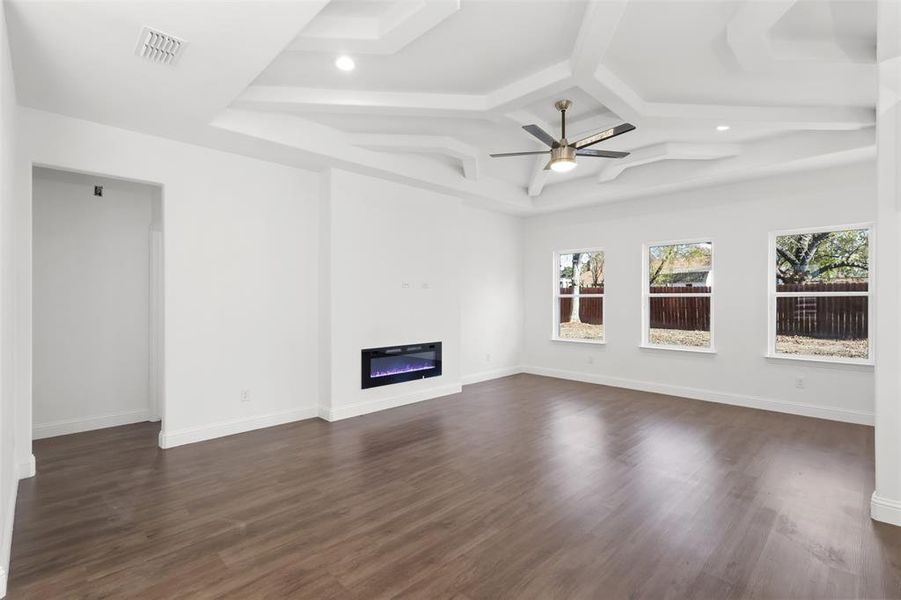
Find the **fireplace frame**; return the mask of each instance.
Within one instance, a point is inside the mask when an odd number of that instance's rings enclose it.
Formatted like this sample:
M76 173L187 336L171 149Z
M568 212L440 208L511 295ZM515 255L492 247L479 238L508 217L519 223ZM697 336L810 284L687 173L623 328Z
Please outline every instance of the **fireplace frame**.
M371 348L361 350L361 388L366 389L404 382L436 377L442 375L442 342L433 342ZM434 368L426 370L412 371L377 377L371 377L371 365L373 359L378 358L393 357L420 353L430 351L435 353Z

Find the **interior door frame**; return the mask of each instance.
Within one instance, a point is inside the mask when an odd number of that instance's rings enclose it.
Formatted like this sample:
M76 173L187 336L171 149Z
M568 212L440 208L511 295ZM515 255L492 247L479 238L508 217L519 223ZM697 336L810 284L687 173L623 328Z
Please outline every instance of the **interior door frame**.
M29 161L24 193L27 205L24 209L24 286L25 290L24 305L24 344L22 378L22 410L16 419L17 425L26 433L25 444L27 455L18 459L17 471L20 478L35 476L37 470L33 452L33 239L34 200L33 179L35 168L43 168L83 175L113 179L156 187L159 191L160 222L159 226L160 248L157 278L159 285L156 296L151 290L151 325L156 320L158 336L150 329L150 367L148 381L148 399L152 420L161 421L161 428L165 430L165 305L165 247L164 242L166 203L165 185L159 182L85 170L62 165L35 161ZM153 266L153 253L151 253L151 269ZM150 284L154 284L153 273ZM157 351L154 357L154 343Z

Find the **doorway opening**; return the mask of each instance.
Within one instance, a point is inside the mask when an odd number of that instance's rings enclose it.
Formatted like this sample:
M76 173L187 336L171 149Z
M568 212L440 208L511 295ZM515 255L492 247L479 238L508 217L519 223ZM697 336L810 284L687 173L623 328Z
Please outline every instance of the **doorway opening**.
M39 166L32 167L32 404L32 438L40 439L141 422L163 420L163 249L162 186Z

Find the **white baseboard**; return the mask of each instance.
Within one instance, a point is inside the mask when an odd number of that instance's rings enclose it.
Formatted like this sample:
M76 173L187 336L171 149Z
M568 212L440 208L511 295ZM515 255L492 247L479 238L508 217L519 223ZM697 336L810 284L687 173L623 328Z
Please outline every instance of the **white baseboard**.
M44 423L36 423L33 427L33 439L40 439L124 425L151 420L148 410L137 410L112 413L75 419L61 420Z
M872 412L821 406L721 392L689 387L641 381L573 371L531 366L525 366L522 370L527 373L557 378L681 397L705 401L824 419L873 426L875 417Z
M871 518L874 520L898 526L901 526L901 501L894 500L878 496L874 490L871 500Z
M458 383L452 383L407 394L387 398L335 407L327 407L321 406L319 410L319 417L329 421L336 421L388 409L462 392L462 386Z
M36 462L33 454L29 454L28 457L20 461L17 465L17 479L24 479L34 477L36 473Z
M275 426L315 417L319 414L316 406L301 408L255 416L222 421L208 425L199 426L172 431L161 431L159 435L159 446L164 449L236 434L263 428Z
M511 367L507 367L480 372L462 376L462 385L468 385L490 380L500 378L517 374L523 372L522 367L518 366Z

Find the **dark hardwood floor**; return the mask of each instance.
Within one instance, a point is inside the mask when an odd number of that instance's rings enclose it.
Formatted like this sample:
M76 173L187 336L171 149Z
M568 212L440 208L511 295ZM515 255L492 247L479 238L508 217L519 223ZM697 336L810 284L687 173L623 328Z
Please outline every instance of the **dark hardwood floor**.
M9 598L139 597L144 598L445 598L459 600L490 598L901 598L901 529L872 522L867 513L873 483L872 428L857 426L526 375L467 386L462 394L335 423L311 420L163 451L156 447L157 425L143 424L43 440L35 444L39 476L19 484Z

